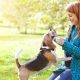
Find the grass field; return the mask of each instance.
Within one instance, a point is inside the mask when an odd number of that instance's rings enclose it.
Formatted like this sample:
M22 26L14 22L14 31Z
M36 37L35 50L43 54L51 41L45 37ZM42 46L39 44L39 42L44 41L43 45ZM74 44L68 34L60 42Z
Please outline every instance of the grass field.
M19 48L23 48L23 51L21 55L20 56L20 63L24 63L30 59L34 57L38 54L40 45L41 44L42 36L44 35L24 35L19 34L15 35L11 35L13 36L9 35L5 35L1 36L0 34L0 80L18 80L17 72L17 68L15 64L15 60L14 55L15 51ZM31 76L30 79L31 80L48 80L48 78L52 72L52 71L56 69L53 65L50 69L42 71ZM60 46L57 46L57 50L56 53L60 56L62 56L63 52L64 51L62 51Z

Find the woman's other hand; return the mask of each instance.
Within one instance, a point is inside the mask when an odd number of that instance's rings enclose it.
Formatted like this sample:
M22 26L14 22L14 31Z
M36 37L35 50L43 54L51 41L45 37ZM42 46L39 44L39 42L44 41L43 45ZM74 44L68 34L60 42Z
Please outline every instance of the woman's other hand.
M63 39L58 36L56 36L55 38L54 36L54 41L58 44L62 46L64 43L64 39Z

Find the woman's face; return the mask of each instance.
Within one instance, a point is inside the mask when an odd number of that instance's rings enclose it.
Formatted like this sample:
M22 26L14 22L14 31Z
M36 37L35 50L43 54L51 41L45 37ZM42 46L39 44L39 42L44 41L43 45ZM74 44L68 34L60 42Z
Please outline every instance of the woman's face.
M73 13L68 12L68 17L71 23L71 25L77 25L78 24L78 20L77 16Z

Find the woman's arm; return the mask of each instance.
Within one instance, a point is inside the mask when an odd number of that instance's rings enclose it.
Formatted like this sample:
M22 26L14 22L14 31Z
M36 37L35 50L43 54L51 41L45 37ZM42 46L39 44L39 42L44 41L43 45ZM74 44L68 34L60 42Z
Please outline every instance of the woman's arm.
M74 45L67 41L66 41L63 39L59 37L55 37L54 39L56 43L57 43L62 46L63 50L64 50L71 55L73 55L78 58L80 58L80 47L78 47Z
M67 41L65 41L63 45L62 44L63 49L69 53L69 54L73 55L78 58L80 58L80 47L78 47L74 45Z

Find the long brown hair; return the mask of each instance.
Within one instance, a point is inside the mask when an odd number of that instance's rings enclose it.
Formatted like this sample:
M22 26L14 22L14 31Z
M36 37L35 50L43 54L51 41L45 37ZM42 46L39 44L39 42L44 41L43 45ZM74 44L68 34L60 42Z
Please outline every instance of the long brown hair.
M80 33L80 2L75 2L70 4L66 7L66 11L73 13L77 16L78 22L78 32L76 36L76 38L79 37ZM71 33L70 31L69 33ZM70 36L70 35L69 34L69 36Z

